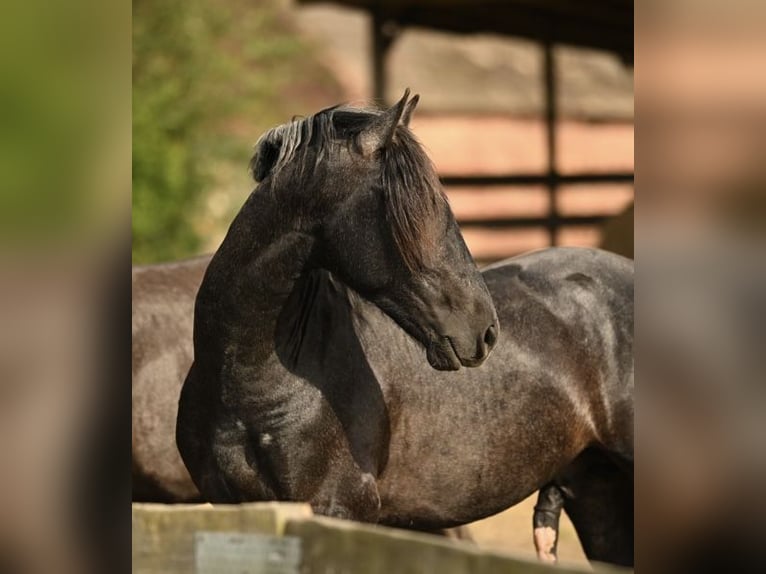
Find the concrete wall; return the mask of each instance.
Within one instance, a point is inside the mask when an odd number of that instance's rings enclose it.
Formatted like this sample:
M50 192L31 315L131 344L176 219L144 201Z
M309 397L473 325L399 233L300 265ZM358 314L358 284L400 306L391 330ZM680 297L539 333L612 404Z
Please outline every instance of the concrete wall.
M308 504L256 503L239 505L177 505L133 504L133 572L139 574L208 574L249 573L280 574L419 574L424 573L453 574L487 574L492 573L531 574L588 572L581 568L553 567L500 553L483 550L470 543L449 540L431 535L323 517L313 516ZM598 566L597 571L607 573L621 570ZM216 532L232 533L227 537L203 534ZM217 563L210 557L217 552L221 559Z

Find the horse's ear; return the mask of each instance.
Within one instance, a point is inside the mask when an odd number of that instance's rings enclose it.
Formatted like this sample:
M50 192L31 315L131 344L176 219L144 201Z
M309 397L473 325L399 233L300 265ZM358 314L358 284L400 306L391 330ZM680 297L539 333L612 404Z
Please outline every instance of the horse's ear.
M420 96L417 93L406 105L401 119L401 123L405 126L408 127L410 123L412 115L419 101Z
M268 138L264 138L256 144L255 151L250 163L250 167L254 180L257 182L264 180L271 172L279 156L281 144L279 140Z
M402 120L410 93L409 87L407 88L402 98L390 108L373 119L360 133L358 137L358 145L363 155L367 156L371 155L378 150L383 148L391 142L397 127Z

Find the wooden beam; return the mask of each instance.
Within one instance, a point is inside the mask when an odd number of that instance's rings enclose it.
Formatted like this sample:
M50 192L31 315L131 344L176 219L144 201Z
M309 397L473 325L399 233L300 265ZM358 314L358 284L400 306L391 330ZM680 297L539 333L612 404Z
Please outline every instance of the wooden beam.
M558 210L557 191L558 185L557 168L557 91L555 53L555 45L549 41L543 44L543 78L545 126L546 134L547 182L549 203L548 228L550 245L557 246L557 228Z
M512 229L538 227L542 227L549 228L552 222L558 228L569 226L580 227L596 226L604 223L611 215L602 214L598 215L568 216L559 216L553 222L547 217L531 217L472 219L461 218L457 221L461 229L479 229L483 228L496 229Z
M440 176L441 184L447 187L460 186L494 187L503 186L539 186L546 185L551 178L551 174L541 174L514 174L467 176ZM612 184L633 184L635 175L631 172L609 172L605 173L589 172L570 174L552 174L558 186L591 184L595 185Z

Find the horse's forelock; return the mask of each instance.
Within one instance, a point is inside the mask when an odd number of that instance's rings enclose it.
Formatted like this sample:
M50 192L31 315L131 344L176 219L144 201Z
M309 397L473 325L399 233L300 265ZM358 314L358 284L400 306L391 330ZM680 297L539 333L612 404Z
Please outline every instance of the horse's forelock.
M270 170L272 177L277 178L287 165L294 162L300 167L298 175L302 176L306 174L306 155L310 144L316 146L318 150L315 164L323 157L324 151L334 138L332 115L332 107L317 114L303 118L295 118L290 122L273 128L265 133L257 142L255 148L255 154L250 163L252 169L257 165L259 156L265 145L269 145L278 149L278 153L273 165Z
M290 122L274 127L261 136L255 146L255 153L250 163L251 171L257 165L259 156L265 143L279 151L269 173L275 177L289 164L295 161L300 167L300 174L310 176L306 169L305 156L310 146L317 151L315 163L321 160L329 146L335 141L339 134L349 135L349 143L353 137L371 118L380 114L381 110L371 107L361 107L339 104L322 110L311 116L306 117L294 116Z

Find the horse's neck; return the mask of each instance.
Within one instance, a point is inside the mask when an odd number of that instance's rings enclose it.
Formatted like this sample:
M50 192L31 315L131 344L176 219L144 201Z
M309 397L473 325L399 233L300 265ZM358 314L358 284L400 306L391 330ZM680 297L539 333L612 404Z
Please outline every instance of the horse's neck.
M256 191L250 197L232 224L221 246L211 262L199 291L195 311L195 361L204 360L205 356L212 358L226 356L238 362L252 364L269 356L274 348L274 333L280 313L296 283L306 268L315 241L311 235L298 231L292 217L281 212L277 203L270 195Z

